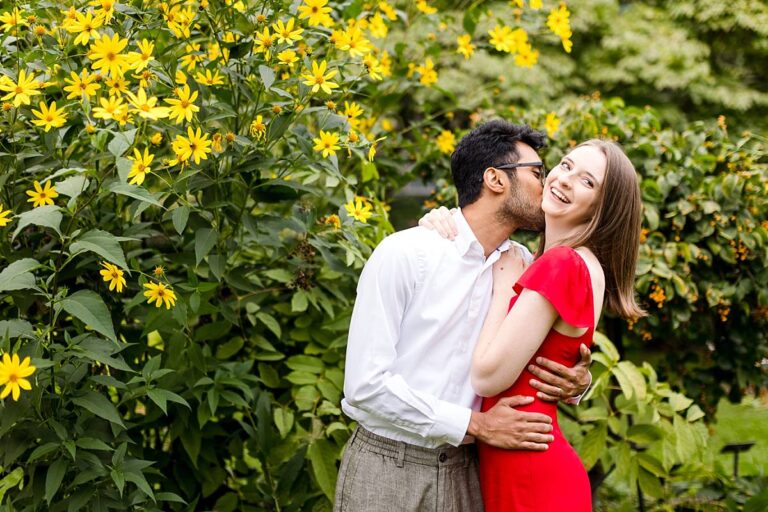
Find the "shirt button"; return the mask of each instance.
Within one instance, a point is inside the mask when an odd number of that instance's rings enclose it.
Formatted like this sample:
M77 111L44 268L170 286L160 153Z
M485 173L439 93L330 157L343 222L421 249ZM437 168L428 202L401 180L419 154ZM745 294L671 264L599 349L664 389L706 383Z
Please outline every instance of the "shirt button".
M447 458L448 458L447 454L443 453L441 453L438 458L440 460L438 461L442 463L446 462Z

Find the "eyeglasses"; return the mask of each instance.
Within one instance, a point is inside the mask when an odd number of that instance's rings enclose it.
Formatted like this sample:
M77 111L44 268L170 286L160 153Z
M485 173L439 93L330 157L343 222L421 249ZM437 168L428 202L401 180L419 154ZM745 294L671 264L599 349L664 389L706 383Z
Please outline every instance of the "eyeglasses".
M522 167L527 167L532 169L532 171L543 185L546 177L546 171L543 162L522 162L520 163L516 163L504 164L493 166L493 168L504 170L513 170Z

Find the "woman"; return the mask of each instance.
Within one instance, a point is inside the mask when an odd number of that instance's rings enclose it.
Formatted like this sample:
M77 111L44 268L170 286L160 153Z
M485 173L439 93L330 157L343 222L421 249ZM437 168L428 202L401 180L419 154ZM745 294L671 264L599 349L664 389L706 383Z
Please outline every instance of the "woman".
M519 277L520 255L510 250L494 265L493 299L473 355L472 380L476 392L484 397L482 411L489 410L502 396L533 395L535 402L519 409L548 414L553 420L554 440L544 452L502 450L480 443L478 449L480 460L480 478L486 512L520 512L591 511L590 481L583 465L558 428L556 403L536 399L536 390L529 384L533 376L526 368L536 357L542 356L571 367L578 361L580 343L590 344L603 305L623 317L634 319L645 314L634 300L633 285L639 240L641 201L635 168L617 144L595 139L577 146L548 174L544 186L542 204L546 225L538 257ZM422 224L428 227L436 226L445 220L440 213L433 212Z

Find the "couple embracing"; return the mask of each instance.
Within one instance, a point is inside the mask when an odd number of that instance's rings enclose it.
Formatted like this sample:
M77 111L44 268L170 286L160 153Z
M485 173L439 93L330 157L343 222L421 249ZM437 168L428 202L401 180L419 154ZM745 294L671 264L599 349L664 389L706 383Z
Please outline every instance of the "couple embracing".
M496 120L477 127L459 142L450 162L461 209L449 215L444 209L427 214L419 226L389 236L375 249L360 277L348 340L343 411L359 424L346 446L337 483L335 511L579 512L592 510L588 476L574 449L565 440L557 424L557 400L576 404L591 382L589 345L603 305L621 316L632 319L644 314L634 300L633 283L638 248L641 203L635 168L616 143L590 139L569 152L547 176L537 150L544 146L544 136L531 128ZM508 240L517 229L544 231L535 259L525 247Z

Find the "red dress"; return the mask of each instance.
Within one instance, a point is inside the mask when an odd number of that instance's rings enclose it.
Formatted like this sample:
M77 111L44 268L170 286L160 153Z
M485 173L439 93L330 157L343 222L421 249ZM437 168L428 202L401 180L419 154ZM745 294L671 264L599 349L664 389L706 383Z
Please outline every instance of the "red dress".
M529 385L529 380L534 377L526 368L511 387L498 395L483 399L482 412L490 409L500 398L517 395L534 396L535 402L517 409L546 414L553 418L554 440L546 451L541 452L498 449L483 443L478 443L481 487L486 512L591 512L591 490L587 473L578 455L563 436L557 422L557 404L536 398L536 389ZM576 364L580 358L579 347L581 343L591 346L594 327L593 293L588 267L582 258L570 247L556 247L547 251L526 270L514 286L517 295L510 301L510 310L523 288L537 291L550 302L564 321L573 326L588 329L581 337L570 337L551 329L531 361L540 355L570 367Z

